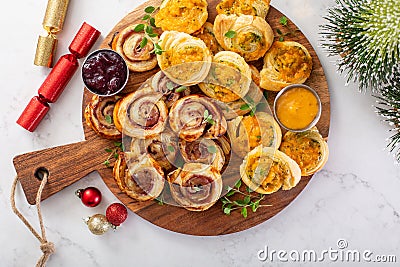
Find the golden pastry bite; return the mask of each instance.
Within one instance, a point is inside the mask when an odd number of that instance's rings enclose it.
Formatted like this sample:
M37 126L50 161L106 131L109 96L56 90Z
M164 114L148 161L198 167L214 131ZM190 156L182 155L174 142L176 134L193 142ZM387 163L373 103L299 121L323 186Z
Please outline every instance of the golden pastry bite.
M116 103L120 97L119 96L101 97L95 94L85 109L84 116L88 125L100 136L104 138L111 139L121 139L122 135L121 131L116 126L115 122L113 118L113 114Z
M210 70L210 73L202 83L198 84L199 88L208 96L214 99L224 102L230 102L235 101L245 96L249 90L251 81L251 72L250 68L244 59L237 53L230 51L220 51L213 58L213 63Z
M259 87L260 86L260 82L261 78L259 70L253 65L249 64L249 65L251 72L252 81Z
M229 50L237 53L243 57L247 61L253 61L263 57L266 52L272 45L274 37L273 31L269 24L263 18L250 15L230 15L220 14L215 18L214 25L214 30L215 36L220 45L226 50Z
M312 59L307 49L299 43L292 41L283 41L285 42L275 41L264 57L264 63L263 68L260 73L261 76L260 87L267 90L274 91L279 91L285 87L292 84L300 84L305 82L310 75L312 70Z
M270 0L223 0L217 5L216 9L218 14L222 14L229 15L233 14L240 15L240 14L247 15L251 15L258 16L265 19L269 10Z
M199 38L204 41L204 42L211 52L211 53L215 55L217 53L221 51L223 51L223 49L219 44L215 37L215 35L213 29L213 24L209 22L206 22L200 30L192 34L195 37Z
M118 122L121 126L123 134L132 137L143 139L156 135L162 132L165 128L168 114L168 110L165 103L163 102L161 93L157 93L151 88L147 87L136 91L123 97L119 106L117 114L117 118Z
M208 209L216 203L221 195L223 185L221 175L214 167L200 163L186 163L182 169L178 169L170 173L167 178L169 183L171 195L176 202L185 209L192 211L203 211Z
M144 155L138 158L129 153L120 153L118 158L113 167L113 176L121 191L125 193L132 198L136 200L143 201L154 199L160 195L164 187L164 173L161 167L155 160L148 156Z
M220 101L216 101L216 103L220 108L225 116L226 120L230 120L234 119L238 116L242 116L252 111L251 110L250 108L243 108L245 107L249 107L247 103L251 102L252 103L258 103L262 100L263 96L263 92L254 82L250 84L250 88L248 92L244 97L232 102L227 102L225 103Z
M278 149L281 143L282 135L280 127L274 119L272 115L264 112L258 112L253 116L248 115L244 117L240 116L228 122L228 134L232 142L232 149L238 156L243 157L250 151L261 144L265 147L271 147L275 149Z
M284 190L289 190L297 185L301 178L301 171L297 163L281 151L275 149L270 147L264 147L263 145L259 145L248 153L244 159L240 167L240 173L243 182L252 190L262 194L270 194L276 192L281 188Z
M155 16L155 23L157 27L161 27L162 31L175 31L184 32L190 34L200 29L207 20L208 16L208 12L207 10L208 4L206 0L165 0L161 3L159 12Z
M154 44L150 39L142 49L140 45L145 35L144 32L137 32L133 29L139 24L134 24L129 26L124 29L116 36L114 41L115 45L115 51L119 53L124 59L128 66L129 70L136 72L142 72L150 70L157 66L157 59L153 51L154 49ZM154 36L154 41L158 41L158 38Z
M323 168L328 159L329 153L328 145L323 139L316 127L314 127L308 131L299 133L291 132L287 132L284 136L281 145L279 149L291 158L296 161L300 168L303 176L311 175Z
M210 51L202 40L182 32L172 31L165 31L160 37L159 45L163 51L162 55L157 55L157 60L160 67L169 78L175 83L188 86L200 83L208 74L211 64L212 56Z
M226 133L227 125L225 118L217 105L210 98L200 95L190 95L177 100L172 106L169 113L169 124L172 130L180 136L178 137L189 142L192 142L196 140L201 136L210 139L215 139L221 137Z

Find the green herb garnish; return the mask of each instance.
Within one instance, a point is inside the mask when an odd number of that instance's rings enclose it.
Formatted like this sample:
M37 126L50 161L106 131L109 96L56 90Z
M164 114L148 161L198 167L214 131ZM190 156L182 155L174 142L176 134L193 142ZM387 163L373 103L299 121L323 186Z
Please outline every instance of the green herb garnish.
M236 37L237 33L235 31L231 30L229 30L229 31L225 33L225 37L232 39L232 38Z

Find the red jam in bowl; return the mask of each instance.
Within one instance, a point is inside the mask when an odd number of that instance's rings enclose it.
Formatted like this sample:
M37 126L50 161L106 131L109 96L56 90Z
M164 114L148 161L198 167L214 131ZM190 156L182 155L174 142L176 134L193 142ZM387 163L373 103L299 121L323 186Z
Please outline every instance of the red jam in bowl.
M88 90L95 94L103 96L108 96L116 94L122 90L126 84L128 79L128 70L127 65L123 58L115 51L107 49L101 49L93 52L87 57L82 67L82 75L83 81Z

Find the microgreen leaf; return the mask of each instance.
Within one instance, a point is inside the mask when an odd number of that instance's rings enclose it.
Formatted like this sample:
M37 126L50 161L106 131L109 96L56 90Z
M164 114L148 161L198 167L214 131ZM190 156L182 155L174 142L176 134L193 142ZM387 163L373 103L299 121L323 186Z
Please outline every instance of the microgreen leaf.
M242 181L240 178L235 184L234 187L238 189L241 187Z
M108 167L110 166L110 161L108 160L106 160L102 163Z
M226 194L227 197L231 196L235 194L235 191L232 190L230 191Z
M147 14L141 19L143 20L147 20L151 17L149 16L151 15Z
M279 39L280 42L283 42L284 41L284 37L280 36Z
M185 91L187 88L187 87L182 85L182 86L179 87L175 89L175 92L178 93Z
M153 28L150 26L146 26L145 29L146 33L149 34L153 34Z
M156 27L155 20L156 19L152 17L152 19L151 17L149 21L151 26Z
M241 213L244 218L247 218L247 209L248 208L244 207L241 209Z
M251 200L250 195L249 197L248 195L244 197L243 201L245 205L249 204Z
M235 31L231 30L229 30L229 31L225 33L225 37L230 38L234 38L237 34Z
M139 32L144 30L145 26L144 24L138 24L134 29L135 32Z
M148 33L148 36L152 38L156 37L159 35L156 33Z
M287 26L288 22L288 21L287 17L283 16L279 19L279 23L284 26Z
M145 8L144 11L149 14L153 13L155 11L155 7L151 6L149 6Z
M166 84L167 89L171 91L174 89L174 84L170 81L169 80Z
M225 207L223 211L225 213L223 214L230 215L231 209L230 207Z
M281 33L283 32L279 29L276 30L279 35L283 34Z
M105 118L106 122L110 124L114 123L113 122L113 120L112 116L111 116L107 114L106 113Z
M240 110L246 110L250 108L249 104L244 104L240 106Z
M209 112L207 109L205 110L203 116L205 121L208 117L209 113Z
M142 41L140 43L140 48L144 48L147 44L148 43L148 39L145 37L143 37Z
M109 148L106 148L105 151L109 153L113 152L113 150Z

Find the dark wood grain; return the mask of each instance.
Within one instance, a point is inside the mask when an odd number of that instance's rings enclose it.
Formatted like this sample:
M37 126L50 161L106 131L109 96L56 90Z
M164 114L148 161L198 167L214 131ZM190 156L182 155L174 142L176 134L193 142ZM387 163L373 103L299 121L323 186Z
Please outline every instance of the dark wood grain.
M160 227L176 232L193 235L219 235L233 233L250 228L267 220L278 213L292 202L306 186L312 177L303 177L296 187L288 191L279 191L270 195L265 199L264 204L272 204L271 207L259 209L256 213L249 212L248 216L245 220L238 212L234 212L229 216L224 215L221 209L221 202L217 203L207 211L201 212L191 212L179 207L167 205L159 205L154 201L138 202L121 192L114 180L111 169L107 168L102 164L108 155L104 152L104 148L112 146L113 142L101 138L94 133L91 128L87 126L82 114L82 120L86 141L79 143L21 155L14 158L14 164L28 200L33 205L39 181L32 176L37 167L47 167L50 172L49 183L45 189L43 199L59 191L94 170L98 171L107 186L116 197L130 209L146 220ZM292 40L301 43L309 50L313 60L313 70L310 77L306 83L317 91L322 101L322 116L317 126L324 137L328 138L330 122L330 102L328 86L321 64L312 46L306 38L290 20L288 29L279 24L279 18L284 15L271 6L267 20L275 31L278 27L283 32L294 32L285 37L285 40ZM159 5L159 1L149 1L131 12L119 22L105 38L100 47L109 49L109 44L115 32L119 32L128 25L140 22L144 14L143 10L147 6L151 5L155 6ZM145 80L158 71L158 68L145 73L131 73L125 92L135 91ZM215 8L217 1L212 1L209 5L209 21L213 21L216 15ZM93 96L88 91L84 90L82 106L83 110ZM269 92L268 101L272 103L276 93ZM262 64L262 59L253 64L260 68Z

